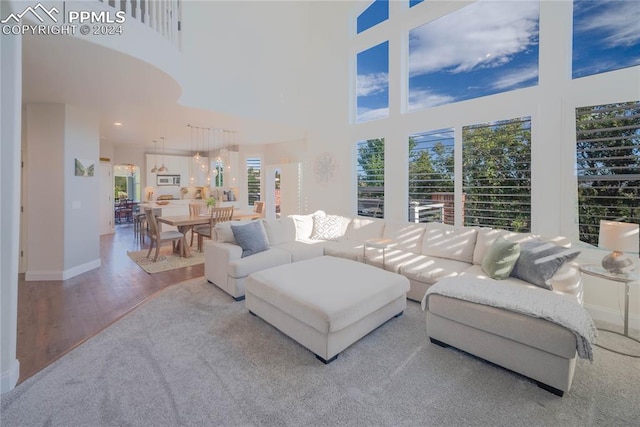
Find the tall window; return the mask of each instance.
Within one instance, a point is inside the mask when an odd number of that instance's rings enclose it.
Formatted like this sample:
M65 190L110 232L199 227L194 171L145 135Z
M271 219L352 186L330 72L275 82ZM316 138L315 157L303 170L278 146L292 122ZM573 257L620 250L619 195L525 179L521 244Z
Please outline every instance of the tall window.
M531 122L529 117L463 127L463 161L464 225L488 226L522 232L530 231L531 213L530 207L531 181L530 164L531 160Z
M253 206L255 202L261 200L261 158L248 158L246 162L247 170L247 180L248 202L249 206Z
M454 224L454 129L442 129L433 131L416 134L409 136L409 222L423 222L436 221Z
M640 31L639 27L640 17L640 2L633 0L602 0L598 1L586 0L573 0L573 67L572 76L576 78L638 65L640 61Z
M374 0L369 7L362 12L357 18L357 32L358 34L388 19L389 13L388 0Z
M389 109L389 98L388 94L389 82L388 72L389 68L388 53L388 42L385 42L357 54L357 78L356 82L357 108L357 122L363 122L388 117Z
M357 144L357 186L358 208L358 215L382 218L384 217L384 138L359 141Z
M538 81L538 63L539 1L479 1L450 14L409 31L409 57L408 61L409 81L408 109L412 111L537 85Z
M640 223L640 101L585 107L576 109L576 137L577 141L576 158L578 187L579 219L580 240L597 246L600 220L611 220L635 223Z

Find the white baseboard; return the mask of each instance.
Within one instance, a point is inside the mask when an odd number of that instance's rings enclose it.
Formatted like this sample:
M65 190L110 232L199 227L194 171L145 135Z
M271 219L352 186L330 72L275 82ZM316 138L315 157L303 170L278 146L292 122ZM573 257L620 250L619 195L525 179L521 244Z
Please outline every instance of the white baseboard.
M619 311L604 307L585 304L584 306L594 320L604 321L610 323L623 327L624 323L624 313ZM629 328L631 329L640 330L640 316L632 313L629 313Z
M16 358L11 365L11 368L7 372L3 372L0 376L0 394L5 393L13 389L16 385L19 378L20 368L20 363Z
M26 271L25 276L25 280L28 281L66 280L101 266L101 259L97 259L78 266L73 267L64 271L56 270Z
M92 270L101 266L101 259L97 259L87 263L68 269L63 272L63 279L61 280L66 280L86 272Z

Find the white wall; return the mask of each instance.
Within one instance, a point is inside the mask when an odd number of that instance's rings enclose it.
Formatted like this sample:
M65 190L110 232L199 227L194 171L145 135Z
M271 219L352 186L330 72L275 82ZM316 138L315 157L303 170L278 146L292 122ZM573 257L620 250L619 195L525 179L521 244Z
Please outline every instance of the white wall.
M456 134L455 148L459 154L462 146L461 131L465 125L525 116L532 117L532 231L547 235L563 234L577 240L578 233L576 214L577 199L574 168L575 160L575 107L640 99L640 66L573 80L570 75L572 23L572 3L567 1L540 1L540 76L538 86L404 114L402 75L407 54L400 48L406 44L408 30L466 5L469 2L444 2L432 0L410 10L401 2L390 2L390 20L355 37L355 18L367 5L361 2L315 2L310 5L311 23L309 81L323 83L310 86L311 94L307 165L305 172L305 194L308 198L308 211L319 209L350 215L356 214L355 144L358 140L385 137L385 218L407 220L407 139L411 133L453 127ZM355 58L357 53L385 40L390 40L390 113L387 119L355 124L355 88L350 76L355 76ZM611 283L588 277L585 301L594 317L606 318L605 313L618 310L618 305L610 302ZM320 183L314 178L310 166L315 156L326 151L335 156L339 165L338 175L329 183ZM636 327L640 327L640 299L637 285L632 291L632 314ZM460 165L456 169L457 182L461 180L462 173ZM455 189L460 199L462 190L459 184Z
M25 191L26 244L25 249L27 260L26 280L63 280L100 266L98 182L98 177L75 177L74 172L74 162L76 158L93 162L98 168L99 160L99 120L95 113L62 104L27 104L26 109L26 150L25 163L27 167Z
M27 125L26 136L27 140L25 158L26 171L25 218L27 223L25 252L27 263L26 280L36 280L47 277L60 278L64 269L64 171L65 167L64 152L64 126L65 106L61 104L27 104L25 119Z
M99 198L100 193L99 178L99 120L97 115L90 111L67 105L65 109L64 172L64 268L65 272L78 271L82 272L99 266L100 262L99 219L100 221ZM94 165L94 177L80 177L74 175L74 162L75 158L92 161Z
M307 118L305 107L307 103L307 48L308 2L238 1L183 1L182 55L187 66L184 70L183 92L180 102L186 105L282 123L304 125ZM333 24L329 21L324 24L331 28Z

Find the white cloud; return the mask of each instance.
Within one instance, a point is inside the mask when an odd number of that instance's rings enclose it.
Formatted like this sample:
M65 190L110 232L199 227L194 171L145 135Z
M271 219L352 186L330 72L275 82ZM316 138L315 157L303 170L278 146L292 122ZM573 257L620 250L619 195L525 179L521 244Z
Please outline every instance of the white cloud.
M360 108L358 109L357 118L357 122L359 123L385 118L387 118L389 114L388 106L384 108L374 109Z
M426 90L411 90L408 102L408 110L413 111L433 107L453 102L456 101L454 97L447 95L442 95Z
M538 76L538 66L533 66L526 69L515 70L512 72L499 77L498 79L493 82L492 87L496 89L507 90L511 88L515 88L520 87L520 84L534 78Z
M495 67L509 62L512 56L524 51L536 42L539 5L537 1L481 1L410 31L410 40L409 72L411 76L435 72L449 67L455 72L464 72L476 68Z
M640 31L639 27L640 19L640 8L636 2L632 1L614 1L612 2L605 2L598 4L599 8L591 15L586 19L582 19L582 25L576 30L581 32L586 31L603 31L608 34L604 41L610 47L635 45L640 42Z
M357 76L357 96L366 96L371 94L380 93L384 92L388 87L388 73L372 73L370 74L362 74Z

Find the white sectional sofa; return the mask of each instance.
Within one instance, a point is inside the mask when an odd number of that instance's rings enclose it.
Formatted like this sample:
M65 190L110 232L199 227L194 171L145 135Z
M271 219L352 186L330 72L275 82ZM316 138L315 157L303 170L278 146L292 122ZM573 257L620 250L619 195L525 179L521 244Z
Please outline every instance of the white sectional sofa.
M411 223L359 217L352 218L318 212L307 215L295 215L275 220L262 220L269 243L268 250L242 258L242 247L235 242L230 223L216 225L215 239L205 243L205 277L237 300L244 299L246 281L250 274L272 267L326 255L364 262L404 276L409 279L411 285L406 298L422 301L429 287L445 278L493 282L516 289L528 289L535 294L549 292L569 301L582 310L582 284L577 264L570 262L563 265L548 282L552 289L548 290L514 277L498 280L490 279L481 266L484 257L496 239L501 236L518 243L541 238L529 233L514 233L496 229L475 227L459 227L438 223ZM559 395L570 389L575 366L577 341L574 333L552 322L499 308L434 294L427 308L427 332L432 341L443 346L451 345L534 379L542 387ZM383 249L372 243L383 238L394 243ZM560 246L569 244L563 237L544 239Z
M282 219L262 220L270 243L270 249L242 259L242 250L234 239L229 223L216 225L216 239L205 242L205 278L238 300L244 299L244 281L251 273L279 265L324 255L329 255L367 263L383 268L383 262L386 270L401 274L409 279L411 288L406 297L417 302L422 300L428 287L443 278L464 274L487 278L480 266L485 253L498 236L506 236L517 242L539 237L529 233L513 233L489 228L469 227L459 227L438 223L413 223L358 217L352 218L327 214L320 211L307 215L293 215ZM567 264L552 277L553 292L571 297L581 304L583 296L579 270L575 264ZM312 239L314 215L334 218L341 222L340 234L332 239ZM383 250L370 247L365 248L366 241L372 239L388 239L397 243L394 247ZM510 278L501 282L533 287L534 286L516 278ZM546 239L560 245L570 244L565 238L556 237Z

